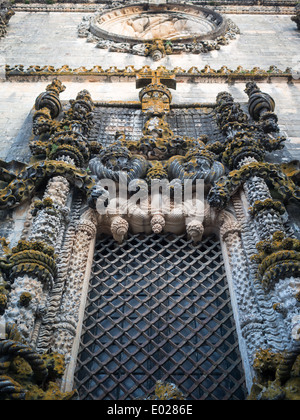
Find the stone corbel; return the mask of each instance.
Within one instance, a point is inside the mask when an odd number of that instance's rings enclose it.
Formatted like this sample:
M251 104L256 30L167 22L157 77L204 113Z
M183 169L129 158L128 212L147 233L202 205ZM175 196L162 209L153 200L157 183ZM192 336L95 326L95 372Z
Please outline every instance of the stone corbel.
M203 223L197 220L193 220L189 222L188 222L186 226L186 229L188 237L192 239L194 243L201 242L203 236L204 230L204 228Z
M112 218L111 223L110 229L114 239L119 243L122 243L124 240L129 228L129 224L128 223L125 219L120 216L116 216Z

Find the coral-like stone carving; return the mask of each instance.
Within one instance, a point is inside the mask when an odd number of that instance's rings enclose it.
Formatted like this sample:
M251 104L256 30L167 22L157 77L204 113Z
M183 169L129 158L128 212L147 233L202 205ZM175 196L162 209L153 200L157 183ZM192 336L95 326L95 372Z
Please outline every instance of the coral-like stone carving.
M300 194L299 187L294 184L280 169L279 165L264 163L251 163L238 170L230 172L228 177L223 177L215 183L215 185L211 190L209 194L209 201L212 206L223 208L227 205L231 196L233 196L242 185L245 182L252 177L258 177L269 181L272 186L278 191L284 201L287 201L291 199L299 200Z
M286 277L292 276L296 277L300 275L300 241L292 238L286 238L284 232L275 232L272 239L257 243L257 247L259 254L253 256L254 261L260 264L258 270L258 278L266 288L270 287L272 283Z
M85 90L78 93L76 100L70 101L71 106L68 112L65 112L62 120L58 122L54 120L62 111L59 95L65 88L59 80L55 79L52 84L47 87L47 91L38 96L35 106L36 112L33 118L33 130L36 135L40 135L49 132L51 137L35 139L31 142L30 146L31 152L35 155L43 155L52 160L62 160L78 167L83 167L88 161L90 157L90 153L93 149L93 145L87 141L87 136L89 131L93 124L93 103L90 94Z
M123 180L129 182L135 179L142 178L146 175L148 164L147 160L141 156L133 156L130 151L119 143L115 143L114 145L102 149L98 157L90 160L89 167L93 175L97 176L98 180L105 179L110 179L116 182Z
M205 183L212 183L221 177L225 172L224 166L218 161L216 155L202 148L193 148L184 156L176 156L170 159L168 165L169 175L172 179L177 178L183 181L189 179L193 181L197 179L204 180Z
M50 112L51 118L55 118L58 117L62 109L61 103L59 99L59 94L65 90L65 86L61 82L59 79L54 79L53 82L46 87L46 91L42 93L36 98L35 107L36 111L44 110L44 112Z
M207 199L211 205L218 208L225 208L229 203L229 196L231 198L243 188L250 206L248 214L252 217L257 237L261 240L256 246L260 253L252 256L250 266L250 273L256 273L253 277L255 291L258 299L262 301L262 306L269 307L273 312L272 316L267 315L268 323L273 326L274 332L270 334L266 323L265 329L268 335L268 343L272 343L275 349L288 348L291 356L285 364L289 369L295 360L295 355L299 354L299 346L293 338L294 324L293 320L299 316L299 305L297 301L297 294L299 290L299 270L298 241L284 233L285 229L282 217L286 212L283 204L292 199L299 201L299 190L293 179L283 172L280 166L264 162L265 152L282 148L283 138L273 136L278 131L277 118L273 112L275 107L274 101L268 94L262 93L255 83L248 83L246 90L249 96L249 112L254 121L253 124L239 105L234 103L233 98L226 92L218 95L217 100L216 116L218 124L227 138L224 150L220 149L223 163L230 168L234 170L217 181L210 191ZM253 317L241 328L250 348L255 349L248 333L254 330L262 330L263 317ZM269 185L280 194L282 202L272 199ZM232 241L231 248L234 256L233 236L229 235ZM257 280L266 289L261 290ZM279 345L280 335L283 345ZM297 176L297 171L290 171ZM274 304L272 309L269 304Z
M7 26L11 18L15 13L12 9L10 4L7 2L1 2L0 5L0 38L4 37L6 35L7 31Z
M278 120L277 116L274 112L275 107L275 103L272 97L268 94L261 92L256 83L252 82L248 82L245 91L249 97L249 112L251 117L256 121L260 121L263 129L265 133L272 132L279 132L279 128L277 124Z
M62 162L49 160L36 163L28 166L24 165L22 169L17 173L5 170L6 163L0 161L0 166L3 166L1 177L7 186L2 187L0 190L0 208L2 209L13 208L19 205L25 200L31 197L42 183L46 180L54 176L62 176L67 179L70 183L81 189L87 193L87 195L91 194L92 190L95 185L94 181L86 172L76 168L72 165Z
M7 323L5 330L5 338L0 340L0 400L70 400L73 396L75 392L66 393L62 393L54 380L61 378L64 371L64 359L61 355L55 354L43 355L43 357L25 343L14 324Z
M295 9L296 15L291 17L292 21L294 21L297 25L298 29L300 30L300 4L297 4L297 5Z
M69 268L61 301L59 312L54 321L54 333L52 345L53 351L64 354L69 362L74 339L76 333L79 317L83 284L87 267L88 258L90 251L90 246L96 234L96 220L93 216L93 211L90 210L82 216L76 227L76 233L74 239L74 245L72 255L72 263Z

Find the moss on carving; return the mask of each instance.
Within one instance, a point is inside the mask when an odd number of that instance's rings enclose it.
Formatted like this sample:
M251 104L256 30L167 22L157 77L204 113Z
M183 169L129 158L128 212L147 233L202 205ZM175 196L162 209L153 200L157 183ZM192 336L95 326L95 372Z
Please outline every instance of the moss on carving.
M241 169L232 171L226 176L221 177L215 184L215 185L211 190L208 197L208 201L213 207L224 208L228 203L232 195L234 195L239 188L248 180L256 176L265 180L267 184L271 185L274 189L277 192L284 202L288 202L291 199L300 200L300 188L288 177L283 173L278 165L262 162L256 162L243 166Z
M253 262L259 264L257 276L258 280L261 281L265 288L268 288L274 281L289 275L295 276L300 274L300 241L297 239L286 237L285 236L284 232L279 231L274 234L271 240L260 241L256 246L259 253L251 257Z
M161 381L157 381L154 394L144 399L149 400L185 400L184 394L180 391L176 385L172 383L168 383Z
M63 401L72 399L75 394L75 391L69 392L62 392L57 384L53 382L49 382L46 390L44 390L39 387L35 385L29 385L25 396L25 400L43 400L47 401L56 400Z
M13 208L19 205L24 201L32 196L42 183L46 180L54 176L63 176L73 185L85 192L87 196L89 196L95 184L93 179L85 171L78 169L74 166L61 161L56 161L47 160L26 166L18 173L14 174L10 173L12 180L10 179L5 186L0 189L0 209L4 209Z
M281 215L283 215L284 214L286 210L284 205L279 201L278 201L271 199L267 199L263 201L256 201L252 207L250 207L249 211L252 216L255 216L259 213L266 210L272 210L277 213Z
M0 356L2 356L0 363L0 400L69 400L74 396L75 392L69 392L65 393L61 392L57 382L63 375L65 368L64 356L54 353L50 354L40 355L28 346L22 339L15 325L11 324L6 324L6 335L5 339L0 341Z
M280 379L278 373L285 356L284 353L275 353L268 349L262 350L261 348L256 354L253 366L256 372L256 376L248 400L300 400L300 357L299 355L290 372L288 379L283 382Z
M65 359L63 355L58 353L51 353L49 354L45 354L41 357L45 364L48 370L48 379L52 381L62 378L63 375L65 370Z
M30 273L35 275L43 282L52 282L56 274L56 259L57 257L54 252L54 248L41 241L30 241L20 240L16 246L11 249L7 247L5 249L5 255L0 260L0 268L11 278L15 277L24 273L28 274Z
M146 181L150 183L151 183L152 180L157 179L168 179L168 172L165 166L162 162L157 161L153 161L151 164L151 166L148 171L146 177Z
M25 292L21 294L19 301L19 306L27 308L30 304L30 303L32 300L32 295L30 293L26 292Z
M0 314L1 316L4 312L6 308L7 304L7 295L0 291Z

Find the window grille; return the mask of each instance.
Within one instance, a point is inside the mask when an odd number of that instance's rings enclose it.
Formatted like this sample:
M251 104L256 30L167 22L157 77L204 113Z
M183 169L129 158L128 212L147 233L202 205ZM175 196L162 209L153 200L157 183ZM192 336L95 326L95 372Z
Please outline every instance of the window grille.
M79 354L75 380L80 399L109 400L140 399L153 393L157 380L175 383L189 400L243 400L245 396L244 375L238 345L220 244L217 238L213 236L204 239L202 243L195 245L184 236L165 235L159 236L153 234L149 236L131 235L124 244L118 245L112 238L103 237L97 242L83 329L82 340Z
M143 114L140 109L130 108L125 106L116 108L107 106L96 106L94 110L94 125L91 130L89 136L89 141L95 141L104 146L108 146L115 141L115 135L116 131L124 131L128 141L138 141L143 135L143 128L147 119L147 115ZM170 113L166 116L166 120L170 126L175 135L191 137L196 138L205 133L209 136L209 141L214 142L218 141L223 142L225 140L216 123L213 108L205 107L202 109L188 108L172 109Z

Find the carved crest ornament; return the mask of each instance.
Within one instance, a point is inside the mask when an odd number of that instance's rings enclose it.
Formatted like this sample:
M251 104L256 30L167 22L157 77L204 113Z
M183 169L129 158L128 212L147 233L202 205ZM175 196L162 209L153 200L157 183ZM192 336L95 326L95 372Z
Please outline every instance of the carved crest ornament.
M56 78L36 100L33 121L33 136L29 143L33 158L29 165L1 162L0 208L6 211L27 203L29 210L20 241L13 247L2 237L0 293L0 312L6 322L4 336L0 340L0 399L73 399L72 383L78 326L82 320L82 307L90 274L89 267L97 233L109 234L120 244L128 233L187 233L194 242L201 241L206 231L216 231L223 241L238 313L238 322L247 356L245 363L258 372L250 399L291 399L299 394L300 312L300 242L287 222L286 205L291 201L300 201L299 168L292 165L281 165L267 162L266 155L283 148L285 139L279 132L274 100L253 82L247 84L248 114L227 91L218 94L214 108L214 119L225 141L211 142L205 132L199 139L175 135L166 118L170 112L172 103L171 89L176 89L175 76L166 72L150 70L137 79L137 86L140 90L140 108L145 118L142 136L138 141L128 140L125 132L116 132L114 143L107 147L89 139L96 106L89 91L83 90L67 106L63 106L59 97L66 87ZM187 179L194 188L200 179L204 186L204 203L194 195L178 205L174 198L178 185L183 193ZM163 178L172 198L168 208L163 202L159 208L150 206L155 199L163 200L161 193L150 195L150 186ZM103 180L119 184L122 179L126 181L125 195L112 197ZM129 200L137 191L144 200L144 206Z
M78 28L78 37L86 37L89 42L95 42L97 47L111 51L151 57L154 61L158 61L167 55L185 53L199 54L220 49L222 45L227 45L231 39L235 39L240 30L230 19L225 18L211 9L184 3L157 4L144 2L124 5L117 3L115 8L110 6L101 10L93 16L84 17Z

